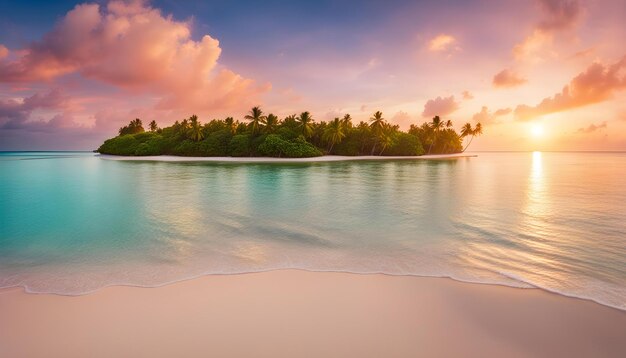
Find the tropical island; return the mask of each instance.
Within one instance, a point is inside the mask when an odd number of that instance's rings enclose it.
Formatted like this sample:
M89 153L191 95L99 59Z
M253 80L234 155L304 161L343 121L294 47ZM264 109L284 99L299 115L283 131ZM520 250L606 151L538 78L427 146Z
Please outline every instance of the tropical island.
M135 119L119 130L118 136L105 141L96 151L102 154L129 156L149 156L166 155L204 157L267 157L302 158L326 155L357 156L418 156L426 154L451 154L464 152L474 137L483 134L480 122L473 127L469 122L463 126L460 133L456 133L450 120L444 121L438 116L420 126L412 124L407 132L400 130L399 126L387 122L380 111L375 112L368 122L353 123L349 114L328 122L324 121L316 122L308 110L298 115L289 115L281 120L272 113L265 115L259 106L252 108L244 118L247 122L241 122L230 117L223 119L214 119L203 125L195 115L161 129L153 119L148 125L148 132L144 128L141 119ZM468 138L467 144L462 144Z

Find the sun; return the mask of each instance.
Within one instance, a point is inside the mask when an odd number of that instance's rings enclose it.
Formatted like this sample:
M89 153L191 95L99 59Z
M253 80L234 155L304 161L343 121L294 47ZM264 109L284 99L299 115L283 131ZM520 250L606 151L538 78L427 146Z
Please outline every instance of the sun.
M535 138L539 138L543 137L544 133L545 133L544 130L543 126L540 124L533 124L530 129L531 133L531 135Z

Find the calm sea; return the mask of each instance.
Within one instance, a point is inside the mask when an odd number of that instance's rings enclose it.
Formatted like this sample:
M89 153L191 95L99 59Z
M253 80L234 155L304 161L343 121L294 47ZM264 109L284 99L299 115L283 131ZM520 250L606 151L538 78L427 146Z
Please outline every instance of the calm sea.
M326 271L450 277L464 281L540 288L565 295L589 299L626 310L626 153L479 153L478 157L436 161L418 160L284 164L184 163L110 161L89 153L53 152L0 152L0 287L24 286L29 292L46 292L71 295L87 293L109 285L156 286L205 274L241 273L286 268Z

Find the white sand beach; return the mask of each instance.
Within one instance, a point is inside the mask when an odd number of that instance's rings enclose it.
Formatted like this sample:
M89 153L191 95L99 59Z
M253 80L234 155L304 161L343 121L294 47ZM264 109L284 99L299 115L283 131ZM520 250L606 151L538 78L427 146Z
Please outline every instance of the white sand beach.
M163 155L161 156L122 156L99 154L98 157L108 160L131 161L153 161L176 162L196 162L200 161L211 162L226 162L249 163L279 163L302 162L325 162L348 161L373 161L396 160L438 160L477 157L477 154L467 153L458 153L454 154L427 155L417 156L344 156L328 155L316 157L304 158L286 158L264 157L190 157Z
M0 290L0 357L353 357L623 357L626 350L626 313L589 301L564 297L537 289L525 289L455 282L451 279L282 270L270 272L235 275L212 275L157 288L109 287L87 295L73 297L44 294L28 294L17 288Z

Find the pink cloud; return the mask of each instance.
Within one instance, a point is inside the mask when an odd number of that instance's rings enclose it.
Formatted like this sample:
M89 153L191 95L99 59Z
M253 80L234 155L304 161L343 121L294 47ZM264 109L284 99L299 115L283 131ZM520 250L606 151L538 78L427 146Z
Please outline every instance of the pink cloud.
M470 92L466 90L462 92L462 96L464 100L470 100L474 98L474 95Z
M472 119L476 122L480 122L483 126L495 124L501 123L498 118L499 117L506 115L512 112L512 109L510 108L499 109L494 112L493 113L489 111L488 107L483 106L480 112L473 115Z
M578 0L540 0L539 2L543 12L543 19L538 23L538 28L547 31L559 30L571 27L576 23L580 16L581 12L580 4Z
M0 60L8 56L9 52L8 48L7 48L1 44L0 45Z
M591 124L587 127L583 128L579 128L577 131L578 133L589 134L587 133L592 133L598 130L605 128L607 128L607 124L606 121L605 121L598 125L594 124Z
M442 52L451 50L456 48L456 44L457 40L453 36L446 34L440 34L433 38L429 41L428 46L429 51L434 52Z
M404 129L409 127L411 119L412 119L410 115L407 112L403 111L399 111L394 114L394 116L390 119L390 123L392 123L398 125L402 128Z
M455 100L453 95L449 97L439 97L427 101L424 107L424 110L422 114L423 117L431 117L436 115L443 116L450 114L459 109L459 104Z
M509 88L519 86L527 82L525 78L513 71L508 69L505 69L494 75L492 82L493 86L503 88Z
M542 115L558 112L580 107L605 101L610 98L615 92L626 88L626 55L619 61L610 65L606 65L599 63L593 63L583 72L578 75L558 93L551 97L545 98L537 106L520 105L515 108L515 115L518 120L529 120Z
M572 28L578 21L582 12L580 4L578 0L539 0L542 18L535 26L531 34L513 48L513 53L517 60L541 61L544 56L541 52L552 43L555 34Z
M191 23L174 20L141 1L112 1L102 8L97 4L86 4L78 5L64 16L54 28L39 41L32 44L13 60L0 60L0 82L49 81L67 74L78 73L86 78L104 82L135 93L150 93L160 97L158 107L164 109L183 108L188 111L226 109L256 103L258 96L266 92L272 87L268 84L260 85L225 68L218 69L221 49L217 40L206 34L198 42L191 39Z

